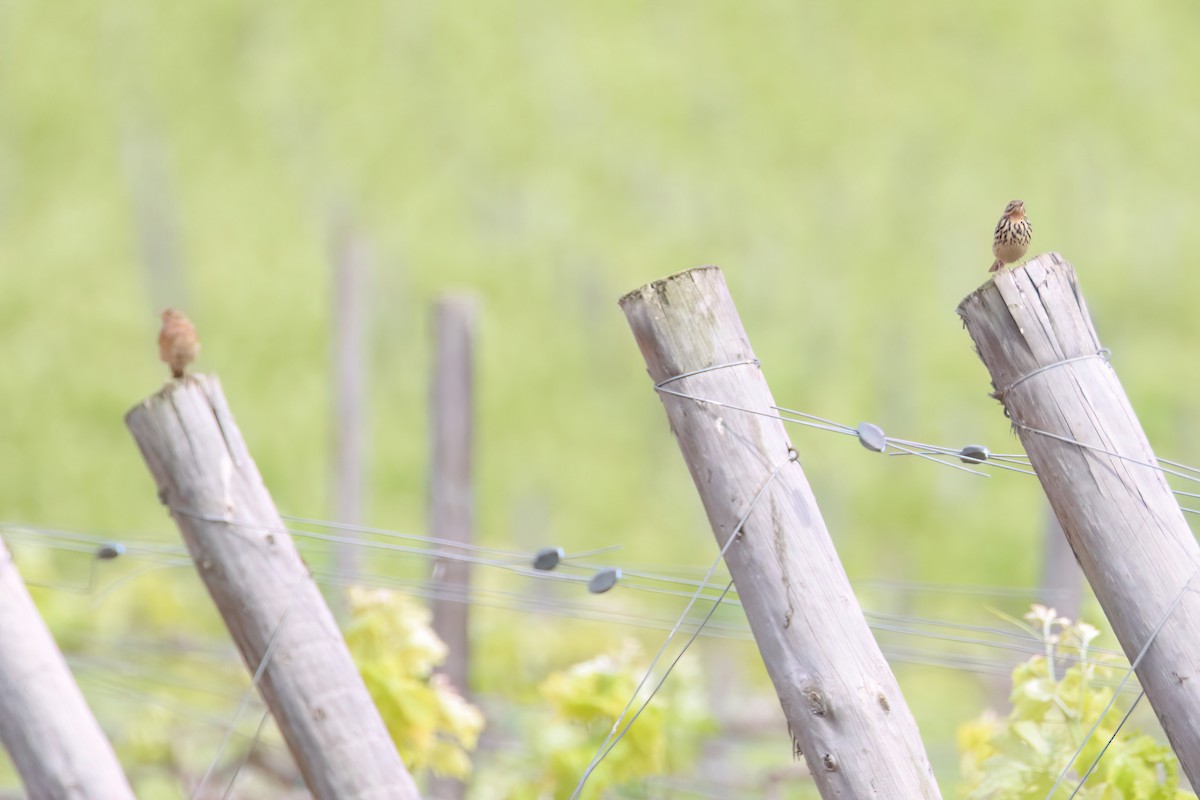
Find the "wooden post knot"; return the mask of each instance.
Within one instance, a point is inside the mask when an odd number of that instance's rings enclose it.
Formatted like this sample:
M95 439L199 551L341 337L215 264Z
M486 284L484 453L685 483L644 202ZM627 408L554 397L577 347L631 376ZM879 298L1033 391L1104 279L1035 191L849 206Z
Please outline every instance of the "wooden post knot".
M810 713L815 716L824 718L830 715L830 708L826 696L818 687L812 686L803 688L802 692L807 702Z

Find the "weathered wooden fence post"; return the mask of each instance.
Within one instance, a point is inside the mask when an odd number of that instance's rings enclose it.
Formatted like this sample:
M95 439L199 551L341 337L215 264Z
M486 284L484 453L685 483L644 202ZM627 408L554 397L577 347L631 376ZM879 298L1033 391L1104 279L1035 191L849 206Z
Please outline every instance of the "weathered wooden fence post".
M419 796L361 679L335 621L286 530L239 431L216 378L197 375L173 382L132 409L125 419L158 486L159 497L171 511L198 569L249 669L256 673L269 651L270 659L262 669L258 688L282 732L311 793L320 800L415 798Z
M347 224L335 244L333 272L334 291L332 368L334 452L333 471L333 509L335 521L350 526L361 525L366 481L368 429L366 332L369 326L370 304L367 300L367 286L369 275L369 257L367 243L360 234ZM336 570L344 581L356 581L359 574L359 549L354 541L359 534L351 528L340 533L345 540L334 545Z
M445 296L436 303L434 317L435 348L431 400L430 533L437 539L465 545L472 545L474 504L472 482L474 342L475 300L467 296ZM470 564L464 560L434 559L434 574L437 593L432 601L432 627L448 648L447 659L441 670L464 697L469 695L469 668ZM454 800L465 795L464 782L442 777L431 782L428 793L436 800ZM437 543L435 549L454 552L453 544Z
M1150 642L1136 673L1191 783L1200 787L1200 591L1200 549L1166 480L1095 331L1071 265L1056 254L1045 254L1014 270L1004 270L963 300L958 310L992 378L993 386L1016 430L1072 548L1125 653L1133 662Z
M780 699L792 733L823 798L928 800L941 797L914 721L890 669L871 634L832 543L800 464L793 459L788 433L772 408L774 403L720 271L713 266L686 271L635 290L620 301L656 386L674 378L667 389L712 401L708 403L661 392L662 401L719 543L723 547L755 496L760 497L725 558L762 657Z
M21 778L28 796L36 800L133 800L134 796L111 747L85 701L47 627L37 611L8 550L0 538L0 738Z

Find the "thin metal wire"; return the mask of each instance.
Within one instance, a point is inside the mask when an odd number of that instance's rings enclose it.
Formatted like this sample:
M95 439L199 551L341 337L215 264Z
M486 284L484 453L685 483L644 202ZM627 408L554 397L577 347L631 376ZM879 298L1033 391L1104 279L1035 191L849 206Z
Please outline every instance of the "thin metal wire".
M625 615L600 610L577 604L564 604L560 599L543 599L539 596L508 592L493 592L486 596L501 598L500 602L484 603L484 594L476 592L471 595L444 587L435 581L404 581L368 576L358 577L357 582L370 582L401 586L422 596L456 600L539 613L553 613L560 616L585 617L616 624L629 624L661 629L670 628L666 620L648 623L639 615ZM626 574L631 577L640 577L649 583L640 583L636 580L623 582L623 586L630 590L670 596L691 597L696 587L702 587L700 599L713 600L706 592L708 586L698 581L629 570ZM1001 646L972 637L936 634L892 624L872 625L876 631L929 638L977 646ZM868 612L868 618L926 626L931 625L968 631L981 630L978 626L957 625L953 623L875 614ZM121 580L133 579L148 570L192 563L182 560L160 564L152 564L127 576ZM944 591L997 594L999 590L967 587L934 587ZM351 583L356 582L335 573L316 573L323 582ZM744 637L748 634L744 626L739 630L729 629L719 635ZM689 592L659 587L655 583L688 587ZM726 597L724 604L740 607L740 601ZM1026 648L1023 652L1040 652L1040 649ZM1024 590L1015 590L1020 594L1029 594ZM582 568L595 568L585 565L576 565ZM313 536L328 541L329 537ZM1006 649L1021 649L1008 645ZM1014 590L1005 590L1011 595Z
M138 709L149 705L156 706L191 722L197 722L223 731L227 729L228 720L208 712L208 708L198 709L175 700L127 686L102 674L93 673L85 667L75 674L81 682L88 683L109 694L136 702ZM248 734L234 732L235 736L245 739L249 738Z
M666 630L670 624L665 620L646 621L641 615L624 615L579 605L565 604L560 600L552 600L509 592L494 592L489 595L500 600L486 603L484 595L477 593L470 595L449 591L435 582L403 581L362 576L359 581L401 586L422 596L452 599L497 607L517 609L532 613L551 613L562 616L588 618L615 624L627 624ZM936 634L901 626L907 622L917 625L935 624L943 628L974 630L977 626L957 625L952 623L878 615L868 612L868 618L888 620L902 624L872 624L876 631L948 641L973 646L998 647L1032 653L1035 649L1001 645L980 640L976 637ZM684 586L691 590L703 585L698 581L629 570L626 575L650 582L626 581L622 584L626 589L670 596L690 597L692 593L651 585L655 583ZM1021 589L998 589L991 587L900 585L891 584L892 588L925 591L937 590L954 593L1030 595L1032 591ZM124 577L119 582L132 579L148 570L191 564L186 560L174 560L161 564L153 564ZM717 626L717 635L744 638L749 634L744 628ZM354 582L333 573L317 573L323 582ZM308 533L313 538L327 542L338 538ZM723 602L727 605L741 606L738 600L727 597ZM704 585L700 599L712 600ZM861 586L890 585L882 582L855 584ZM595 569L594 565L574 565L582 569ZM131 542L130 549L136 551L139 547ZM156 550L152 552L155 558L161 557ZM74 542L82 537L72 534Z
M993 393L993 397L1002 400L1017 386L1035 376L1056 368L1072 363L1099 358L1107 363L1112 352L1107 348L1103 348L1095 353L1061 360L1038 368L1020 377L1004 388Z
M1017 467L1011 466L1004 463L993 463L999 460L989 456L986 460L972 461L971 463L987 464L987 465L1000 470L1009 471L1032 476L1036 476L1035 472ZM941 450L926 452L905 451L890 453L889 456L922 455L957 455L958 451L945 452ZM958 466L951 463L950 466Z
M388 529L321 520L312 518L281 515L282 519L302 524L358 533L362 533L447 546L456 550L481 553L489 553L506 556L514 563L530 563L531 553L464 543L442 538L403 533ZM562 561L588 557L621 549L622 545L610 545L563 555Z
M856 588L879 588L904 592L909 594L928 593L975 595L1002 597L1035 597L1038 590L1034 587L1019 587L926 583L880 580L854 581ZM135 578L146 571L192 565L184 547L142 542L126 539L114 539L113 535L107 534L102 538L93 539L98 543L118 541L127 548L122 560L150 560L151 564L118 579L101 594L114 590L117 585ZM700 585L700 581L676 575L662 574L642 570L628 569L623 572L627 578L641 579L647 582L687 588L689 593L659 588L632 580L623 580L622 585L627 588L670 596L690 596L690 590ZM311 532L304 532L303 538L327 544L346 541L342 538ZM398 548L388 545L382 545L383 550L393 550L402 555L415 555L427 558L430 551L416 548ZM596 570L600 565L586 562L568 563L563 561L562 567L581 570ZM62 549L48 538L51 534L35 536L36 546L54 549ZM545 573L521 572L523 576L543 578ZM585 579L575 576L567 576L566 581L574 583ZM337 574L327 571L319 574L328 575L330 581L338 578ZM725 604L738 604L737 599L726 599ZM22 526L25 535L29 535L29 526ZM82 538L84 534L69 534L76 538ZM705 568L699 567L696 574L702 574Z
M1199 468L1160 457L1155 457L1158 461L1180 469L1187 470L1194 473L1200 474L1200 468Z
M744 525L766 491L787 464L794 462L799 458L795 450L790 450L788 459L776 466L762 484L733 529L696 590L639 682L626 705L615 721L604 741L581 777L570 799L576 800L590 776L609 751L605 749L611 741L615 745L646 706L645 702L627 726L618 735L617 730L659 661L698 599L709 580L733 543L739 539ZM710 618L732 585L731 580L725 590L713 604L708 613L681 651L680 657ZM678 656L668 669L666 675L678 660ZM657 685L646 702L651 698L658 689Z
M1116 736L1130 717L1140 701L1145 695L1145 690L1142 689L1134 700L1110 737L1080 780L1078 784L1067 800L1073 800L1082 789L1088 779L1099 763L1104 754L1114 741Z
M585 582L586 578L576 576L556 574L517 565L530 563L527 555L518 561L488 559L457 553L382 542L367 541L354 537L323 534L284 527L280 529L226 517L201 513L189 509L171 506L171 511L200 520L271 533L286 533L298 537L340 543L364 548L418 555L424 558L435 558L497 568L544 580L570 582Z
M752 365L758 368L761 364L757 358L744 360L714 365L673 376L657 383L655 388L660 388L670 383L696 375L732 367L747 365Z
M1012 417L1013 425L1029 432L1094 451L1138 465L1178 477L1185 480L1200 483L1200 478L1158 465L1108 450L1102 447L1079 441L1073 438L1032 427L1017 419Z
M942 455L950 457L962 458L963 448L956 449L942 446L887 437L888 442L897 445L905 445L909 450L901 448L901 452L891 453L890 456L917 455ZM1013 457L1000 454L988 454L986 458L974 459L969 463L986 464L995 468L1030 475L1036 475L1035 472L1008 465L1004 463L992 463L997 461L1004 462L1013 462ZM1015 463L1027 464L1024 460ZM914 450L921 452L912 452Z
M901 451L956 469L987 478L992 477L986 473L972 469L963 465L945 461L909 448L903 445L897 444L895 440L887 439L888 442Z
M775 406L770 407L785 414L801 416L821 421L818 423L764 412L664 388L660 385L655 386L658 391L681 398L777 420L781 422L795 424L850 436L857 436L857 429L811 415ZM961 465L939 459L896 445L899 449L936 463L983 477L991 477L987 474ZM886 442L895 444L896 440L886 437Z
M265 708L253 735L250 740L242 757L233 771L225 790L222 796L222 800L226 800L229 798L235 783L241 771L248 761L258 743L260 737L267 721L271 715L270 708Z
M194 562L190 558L182 559L167 560L148 565L112 581L92 599L90 605L95 607L105 598L122 585L149 572L158 570L179 568L187 566L194 566Z
M818 422L838 429L842 429L846 434L857 436L857 430L853 427L815 415L784 407L773 405L773 409L796 417L800 417Z
M252 677L250 685L243 694L234 713L233 720L207 769L190 795L191 800L195 800L211 776L223 753L235 729L241 714L249 700L253 695L272 657L276 645L303 586L310 577L306 572L296 583L288 604L275 627Z
M646 699L612 741L601 745L603 750L585 772L570 799L575 800L593 771L616 746L648 706L687 650L695 640L716 611L725 595L734 586L731 579L721 594L711 606L704 617L667 668Z
M755 360L713 366L669 378L655 385L656 390L673 396L778 420L785 423L797 424L850 436L858 436L856 428L805 412L776 405L769 407L778 414L768 413L665 388L666 383L717 369L751 363L759 365ZM1135 459L1069 438L1034 428L1014 419L1013 424L1029 431L1094 450L1194 482L1200 483L1200 469L1161 458L1157 461L1197 473L1193 475ZM936 452L949 456L960 452L954 449L885 436L887 442L908 455L915 455L940 464L985 477L991 477L985 473L933 457ZM1063 360L1046 365L1030 372L996 393L1001 398L1026 380L1056 367L1098 357L1107 363L1111 353L1106 347L1096 353ZM1015 461L1025 465L1029 460L1026 454L998 454L989 457L988 462L1001 461ZM1036 476L1034 472L998 463L990 463L994 468ZM1200 514L1200 510L1184 510Z

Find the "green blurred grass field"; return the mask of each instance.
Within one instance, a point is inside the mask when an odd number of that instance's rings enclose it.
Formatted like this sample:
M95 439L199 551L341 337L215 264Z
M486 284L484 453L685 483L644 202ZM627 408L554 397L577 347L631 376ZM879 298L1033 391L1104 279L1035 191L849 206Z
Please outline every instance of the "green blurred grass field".
M1034 228L1033 253L1055 249L1075 264L1100 334L1160 456L1200 462L1199 401L1188 377L1200 339L1200 158L1200 51L1194 43L1200 12L1194 3L915 2L906 4L618 2L354 3L288 2L165 4L126 0L97 4L0 0L0 520L96 532L174 534L121 416L166 379L154 348L158 309L179 304L196 320L204 347L197 368L220 375L239 423L281 511L311 517L330 516L332 233L346 214L373 248L369 332L371 455L367 523L410 532L425 530L430 304L446 290L479 296L477 515L482 543L509 548L623 546L613 563L702 567L715 553L700 505L615 300L643 283L700 263L721 265L779 403L853 425L869 419L900 438L1012 451L1017 445L953 308L988 275L991 229L1008 199L1025 199ZM872 456L849 439L797 428L792 436L852 580L1026 586L1039 580L1044 509L1036 481L1004 474L985 480L913 460ZM954 780L953 728L982 709L986 692L972 675L901 665L897 668L949 796ZM944 616L961 596L875 597L876 610ZM775 763L791 759L783 739Z

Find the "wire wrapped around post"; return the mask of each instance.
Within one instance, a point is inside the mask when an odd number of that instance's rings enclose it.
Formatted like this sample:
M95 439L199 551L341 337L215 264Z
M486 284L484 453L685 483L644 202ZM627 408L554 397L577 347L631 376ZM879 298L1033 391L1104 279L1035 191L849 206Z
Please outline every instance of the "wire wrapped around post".
M719 269L705 266L646 285L620 300L705 507L719 548L740 534L724 556L764 662L780 698L796 747L803 753L817 788L825 798L933 800L941 797L914 720L856 600L781 419ZM778 476L763 488L768 474L782 463ZM741 519L761 488L762 494L747 517Z
M1166 478L1167 469L1159 464L1093 326L1073 267L1057 254L1045 254L1016 269L1002 271L962 301L958 310L1003 404L1076 557L1128 658L1137 665L1137 676L1193 786L1200 783L1200 658L1200 595L1189 588L1200 567L1200 550Z

